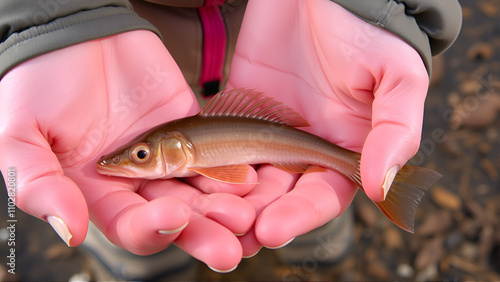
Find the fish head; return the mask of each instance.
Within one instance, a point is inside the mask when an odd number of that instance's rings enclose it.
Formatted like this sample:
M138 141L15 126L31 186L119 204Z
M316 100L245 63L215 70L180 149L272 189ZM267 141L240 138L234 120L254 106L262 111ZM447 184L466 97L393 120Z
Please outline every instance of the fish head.
M181 176L186 173L182 170L192 158L192 154L193 146L180 132L171 132L167 134L155 135L150 138L146 138L141 141L132 142L131 145L126 145L105 156L101 157L97 163L97 172L105 175L147 179L170 178Z
M165 167L158 144L146 140L132 143L133 144L124 146L108 154L101 157L97 163L97 169L98 173L106 175L133 178L155 179L164 177L165 173Z

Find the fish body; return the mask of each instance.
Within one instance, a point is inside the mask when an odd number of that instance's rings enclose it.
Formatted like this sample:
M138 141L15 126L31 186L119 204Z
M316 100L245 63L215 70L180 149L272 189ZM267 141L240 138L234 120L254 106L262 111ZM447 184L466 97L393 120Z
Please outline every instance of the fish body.
M192 161L185 164L183 172L200 168L220 167L230 165L272 163L278 166L287 167L291 170L294 165L300 168L299 164L312 165L333 169L341 172L348 176L354 175L359 159L359 154L345 149L317 136L289 126L264 120L241 117L212 116L208 117L194 116L176 121L171 124L171 130L175 132L190 144L189 156Z
M338 146L320 137L296 128L309 125L298 113L283 104L256 92L236 89L228 92L222 92L215 96L199 114L165 123L147 131L125 145L100 159L97 164L97 172L107 175L149 179L185 177L201 174L217 180L232 183L245 183L248 172L248 165L255 164L269 163L289 172L323 171L329 169L340 172L362 189L359 167L360 154ZM425 190L441 177L439 173L423 168L405 165L396 176L385 201L376 204L395 224L412 233L415 210Z

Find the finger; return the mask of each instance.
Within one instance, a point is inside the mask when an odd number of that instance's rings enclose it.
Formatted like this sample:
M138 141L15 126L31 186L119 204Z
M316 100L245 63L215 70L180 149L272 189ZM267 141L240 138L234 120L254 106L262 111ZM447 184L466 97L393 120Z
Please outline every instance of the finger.
M245 182L241 184L235 184L227 183L211 179L207 177L203 176L198 176L186 178L185 181L192 186L197 188L208 194L213 193L226 193L233 194L238 196L242 196L246 194L253 188L254 188L258 181L257 174L254 169L249 167L249 173Z
M106 236L110 241L138 255L148 255L162 250L172 242L186 226L191 215L191 210L184 202L173 198L162 198L152 201L147 201L139 195L129 190L123 189L118 189L107 194L101 199L92 205L92 220Z
M188 206L183 202L174 198L159 198L141 205L135 206L118 217L115 226L116 233L121 245L132 252L139 255L150 255L166 248L171 242L177 238L183 229L187 226L191 212Z
M255 211L249 203L240 197L230 194L221 193L205 194L187 184L173 180L158 180L150 182L138 192L148 200L151 200L166 197L179 199L188 204L192 210L223 225L235 234L241 234L245 233L253 226L255 219ZM177 182L179 185L168 185L172 182Z
M239 240L243 250L243 255L241 255L245 258L250 258L254 256L261 250L262 246L262 245L258 240L255 234L255 230L253 227L250 231L243 235L238 237L238 241Z
M165 198L149 201L135 192L137 185L147 185L147 181L105 176L97 174L94 162L90 162L77 170L67 169L66 174L76 180L82 189L88 202L92 221L104 234L112 242L138 255L148 255L162 250L175 239L186 225L191 215L191 209L181 200L174 198ZM166 189L176 186L176 182L171 181ZM82 171L85 178L81 175Z
M235 269L241 260L242 256L242 251L240 243L234 234L218 223L199 214L194 214L190 222L175 242L175 244L194 257L202 261L215 271L220 272L229 272Z
M299 174L291 174L275 167L268 165L263 165L257 170L259 182L259 184L243 198L252 205L258 215L271 203L286 193L290 191L295 184L298 178ZM258 253L262 246L262 245L257 238L255 232L255 227L247 233L237 238L239 239L243 249L243 257L251 257Z
M257 215L261 213L264 208L272 202L291 190L300 175L289 173L270 165L262 165L257 171L259 184L251 191L243 197L255 208Z
M240 235L246 233L253 225L255 221L255 211L251 205L248 202L241 198L230 194L218 193L217 194L201 195L192 203L191 207L199 213L223 225L236 235Z
M259 241L265 246L273 248L281 247L297 236L304 234L324 224L330 220L336 217L348 207L352 200L357 190L352 182L336 172L330 171L324 172L308 173L303 175L298 181L294 189L271 204L262 212L256 223L256 235Z
M378 202L383 200L388 190L384 190L381 186L390 186L396 171L400 168L417 152L420 142L423 118L423 112L425 97L427 92L428 78L424 65L414 50L405 55L409 61L416 61L420 63L420 68L412 71L407 70L408 64L392 64L393 68L390 72L386 73L375 93L375 98L373 105L372 129L368 135L363 148L361 160L361 174L363 186L368 196L374 201Z
M9 193L19 208L34 216L50 223L56 232L68 246L76 246L82 243L86 235L89 217L86 202L78 186L70 179L64 175L58 161L45 140L39 133L26 133L29 137L14 138L8 127L4 127L5 130L0 138L0 167L7 184L10 176L13 183Z
M89 216L86 202L77 185L71 179L59 174L43 177L39 177L28 183L24 184L20 184L20 188L16 198L19 208L32 215L48 222L63 241L69 246L77 246L82 243L85 238L87 231ZM19 169L19 173L23 173L23 169Z

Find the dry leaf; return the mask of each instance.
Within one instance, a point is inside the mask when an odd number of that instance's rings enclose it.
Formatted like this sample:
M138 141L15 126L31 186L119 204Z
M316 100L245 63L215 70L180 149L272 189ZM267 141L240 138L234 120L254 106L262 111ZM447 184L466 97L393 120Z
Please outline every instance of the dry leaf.
M478 1L479 8L483 14L491 18L494 18L498 15L499 9L497 4L487 1Z
M460 197L456 194L440 186L435 186L431 191L431 196L434 202L439 206L444 209L450 210L453 211L457 211L461 209L462 207L462 203Z
M479 42L471 46L467 51L467 56L469 59L476 60L488 60L492 58L494 53L494 49L492 45L488 43L483 42Z
M389 249L394 250L401 250L404 246L404 241L402 236L401 231L393 227L388 227L385 231L384 237L385 243L385 244Z
M440 211L440 212L429 214L424 222L417 230L417 234L421 236L427 236L439 234L447 230L452 226L453 220L451 213L448 211Z
M494 228L490 225L488 225L483 228L480 234L480 239L478 247L478 257L481 261L485 261L488 258L491 253L493 249L495 239Z
M487 159L485 158L480 161L481 168L482 168L488 175L491 179L495 181L498 180L498 172L494 165Z
M415 269L418 271L422 270L433 264L435 264L440 261L444 253L443 242L443 237L436 237L429 242L425 245L423 247L419 252L415 260Z
M484 95L471 95L465 98L454 110L451 116L450 123L450 127L455 130L461 126L480 128L488 126L496 119L497 114L500 109L500 96L497 94Z
M363 201L363 202L357 205L356 206L356 212L359 217L368 227L373 228L376 224L377 221L379 217L379 215L378 211L373 205Z

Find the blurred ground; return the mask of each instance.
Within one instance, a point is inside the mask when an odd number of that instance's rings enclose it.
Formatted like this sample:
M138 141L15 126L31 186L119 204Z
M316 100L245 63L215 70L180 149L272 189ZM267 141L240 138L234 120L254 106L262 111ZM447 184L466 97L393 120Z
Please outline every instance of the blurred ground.
M282 264L273 250L262 250L256 257L244 260L236 270L228 274L216 274L200 263L199 280L337 280L353 281L366 280L385 280L500 281L500 195L499 179L500 157L500 120L497 116L500 102L500 0L462 0L464 19L462 31L456 43L442 56L436 59L433 80L426 107L424 130L421 149L411 163L437 170L445 175L426 196L417 212L415 235L408 234L393 225L359 192L355 200L356 218L355 245L353 251L341 264L331 267L322 267L308 260L301 265L293 267ZM47 224L31 217L18 210L16 214L16 275L7 274L6 256L9 255L7 221L7 199L3 188L0 194L0 280L39 281L68 281L74 274L89 273L88 263L76 248L67 248Z

